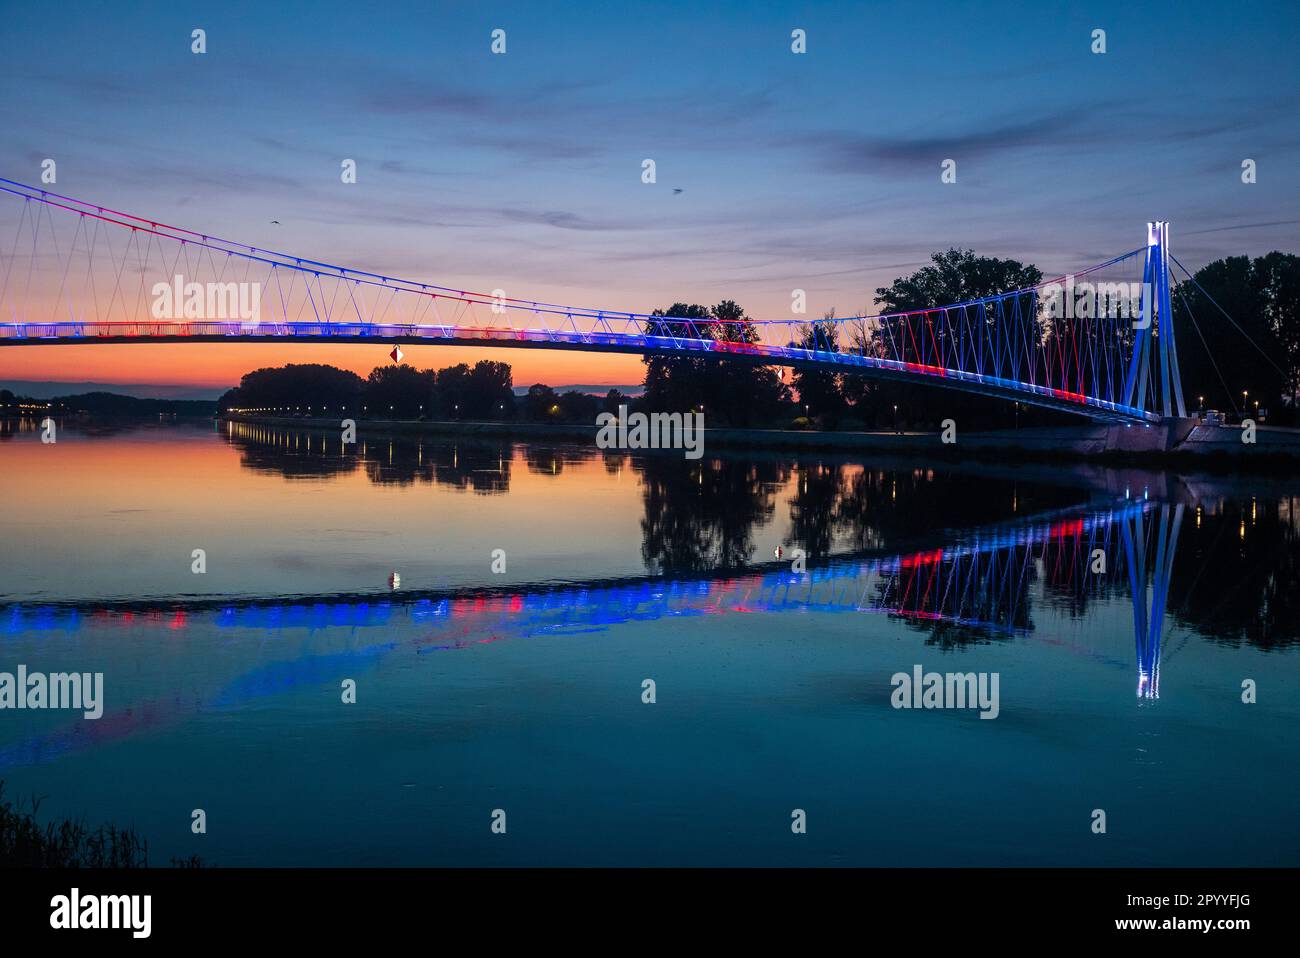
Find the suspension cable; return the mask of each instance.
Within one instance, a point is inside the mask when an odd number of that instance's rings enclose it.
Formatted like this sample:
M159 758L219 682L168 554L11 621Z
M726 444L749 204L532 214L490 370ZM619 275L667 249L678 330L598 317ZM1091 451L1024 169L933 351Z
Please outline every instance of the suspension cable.
M322 269L331 278L363 284L426 294L434 290L443 298L471 303L500 303L508 308L551 314L652 322L671 321L676 318L627 311L557 304L500 296L389 276L327 263L220 238L210 233L202 233L95 204L0 177L0 191L129 228L144 230L163 238L319 276ZM1064 282L1068 277L1060 276L1025 288L942 306L886 314L849 316L828 320L835 324L872 320L879 321L977 305L1025 294ZM709 318L708 325L788 326L799 321L750 319L738 320L721 320ZM1122 262L1144 251L1143 247L1070 274L1077 278ZM139 226L111 218L115 216L135 221Z
M1190 306L1180 287L1176 287L1179 296L1191 320L1193 327L1206 350L1207 354L1216 373L1235 412L1241 415L1241 411L1236 405L1232 393L1220 371L1213 354L1210 350L1207 342L1195 319Z

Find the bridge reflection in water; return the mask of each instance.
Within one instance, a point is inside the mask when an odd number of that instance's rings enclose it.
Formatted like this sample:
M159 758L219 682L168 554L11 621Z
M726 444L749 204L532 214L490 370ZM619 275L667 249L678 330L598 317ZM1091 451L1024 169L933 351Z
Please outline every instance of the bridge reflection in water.
M190 703L168 700L142 704L134 718L96 723L95 738L196 707L228 707L317 682L336 680L403 647L423 655L490 642L603 631L619 624L688 617L800 613L879 614L931 633L929 641L948 646L1034 635L1034 602L1065 604L1077 610L1094 600L1127 591L1133 606L1138 696L1151 699L1159 696L1160 649L1174 553L1184 506L1125 499L1108 505L1059 510L950 535L945 542L911 552L864 551L811 562L806 572L793 572L789 561L775 561L735 573L669 579L653 576L497 589L399 592L378 594L251 598L234 603L213 598L161 603L95 601L0 606L0 619L6 632L77 631L87 624L153 625L183 631L202 619L220 629L254 631L348 629L381 629L387 639L330 655L309 655L261 667ZM0 750L0 765L51 756L75 744L76 736L56 735ZM392 635L414 637L389 642Z
M1182 521L1184 505L1161 505L1148 523L1145 516L1126 517L1121 526L1133 602L1134 626L1138 667L1138 695L1147 698L1159 698L1160 645L1178 536ZM1152 567L1152 584L1148 595L1147 574L1148 543L1153 539L1155 554Z

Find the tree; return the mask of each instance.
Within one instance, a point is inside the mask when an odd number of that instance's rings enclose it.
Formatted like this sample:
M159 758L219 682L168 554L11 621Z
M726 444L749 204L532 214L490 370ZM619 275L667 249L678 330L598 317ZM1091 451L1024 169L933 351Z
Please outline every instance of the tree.
M470 416L485 418L507 418L513 414L515 398L513 393L512 372L510 364L483 360L475 364L465 381L464 405Z
M913 346L917 326L925 323L925 317L907 317L902 314L965 303L1035 286L1042 282L1041 270L1015 260L976 256L972 250L949 249L945 252L932 254L932 264L876 290L875 302L883 311L876 328L871 331L878 354L887 358L918 361ZM883 382L872 393L871 401L878 419L887 418L891 406L898 405L903 421L937 422L955 407L953 396L935 388ZM963 396L961 405L966 422L997 421L1006 417L1005 403ZM989 310L986 321L991 325L998 321L996 311ZM941 323L933 334L942 339Z
M523 399L523 409L525 418L531 421L545 421L557 418L560 413L559 398L550 386L538 383L531 386Z
M316 364L290 364L283 367L258 369L244 375L233 395L229 392L221 398L226 407L261 408L287 408L291 411L324 410L359 409L365 383L357 374L328 365Z
M706 379L705 361L689 357L654 355L642 357L646 367L644 400L648 410L685 412L696 409L706 401L705 383ZM677 302L665 310L656 309L652 314L657 320L648 324L648 335L676 339L712 339L711 311L705 306Z
M601 411L617 415L619 406L622 405L630 405L632 399L617 389L610 389L604 398L601 402Z
M434 370L418 370L414 367L404 364L375 367L370 373L366 383L365 402L371 415L411 418L432 413L436 378Z
M1281 347L1281 355L1278 361L1285 378L1284 390L1293 415L1300 400L1300 256L1275 251L1255 260L1255 273L1261 289L1266 324Z
M882 342L877 336L879 322L871 316L872 309L864 308L858 312L858 318L849 319L841 324L840 339L842 349L864 356L886 358L887 353ZM866 376L846 370L840 377L840 392L845 402L852 407L854 413L864 418L870 418L873 392L880 384Z
M456 419L462 418L469 414L466 403L469 389L470 367L466 364L462 363L438 370L437 377L436 403L440 414Z
M754 358L720 359L711 358L647 356L644 403L649 411L691 412L703 409L712 421L746 426L775 417L789 393L775 368L763 365ZM726 299L711 308L696 304L675 303L666 310L656 310L653 315L664 319L650 324L649 335L682 339L711 340L725 345L720 349L741 356L757 356L758 332L739 304Z
M1174 324L1181 377L1186 401L1194 407L1202 395L1207 407L1240 410L1244 416L1253 414L1256 402L1276 415L1284 401L1293 417L1300 388L1300 257L1275 251L1252 261L1247 255L1216 260L1196 272L1194 281L1180 282L1172 293Z
M809 416L821 416L824 420L833 422L844 412L845 402L842 390L842 375L827 368L806 366L797 368L793 375L793 384L799 395L799 402ZM826 313L821 321L815 321L800 328L798 339L791 345L805 349L822 352L839 352L840 336L839 325L834 322L835 313L833 309Z
M1042 272L1032 265L1027 266L1015 260L976 256L972 250L950 249L946 252L932 254L932 265L924 267L907 277L897 279L890 286L876 289L875 301L885 313L927 309L967 302L1038 285L1042 280Z
M594 424L601 402L596 396L575 390L571 390L564 393L559 400L559 414L563 421Z
M775 367L759 364L755 359L738 359L732 360L718 360L706 379L704 404L710 417L727 424L745 427L774 420L780 413L781 408L789 399L789 390L782 381L779 370ZM732 300L723 300L709 310L714 320L714 338L739 356L747 354L756 355L761 336L741 306Z

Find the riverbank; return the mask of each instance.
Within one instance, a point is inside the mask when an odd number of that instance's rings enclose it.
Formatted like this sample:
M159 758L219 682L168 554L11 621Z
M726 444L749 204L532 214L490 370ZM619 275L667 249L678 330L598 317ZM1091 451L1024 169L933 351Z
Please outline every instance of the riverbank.
M1243 442L1241 427L1206 425L1190 418L1150 426L1093 424L1001 430L956 435L956 442L944 443L939 432L849 432L805 430L715 428L704 430L704 445L730 448L888 453L1046 461L1085 460L1157 466L1193 465L1197 468L1270 471L1294 469L1300 462L1300 430L1261 427L1256 430L1254 443ZM356 421L358 435L419 436L446 436L595 443L596 425L514 422L426 421L363 419ZM340 427L337 419L226 414L222 419L322 432L337 432Z

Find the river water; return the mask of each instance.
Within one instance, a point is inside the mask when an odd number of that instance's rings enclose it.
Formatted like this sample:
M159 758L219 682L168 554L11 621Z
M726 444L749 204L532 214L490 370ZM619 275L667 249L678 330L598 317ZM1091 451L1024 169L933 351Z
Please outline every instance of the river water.
M0 774L8 798L43 795L42 814L135 826L148 840L153 864L195 854L210 865L1300 865L1296 797L1300 771L1300 481L1275 477L1189 476L1102 468L707 450L704 459L602 452L582 445L367 437L348 447L335 436L246 423L129 427L65 425L49 444L29 422L0 429L0 671L103 673L103 717L70 710L0 708ZM897 685L916 671L978 676L997 701L901 709ZM204 810L206 833L193 833L193 810Z

